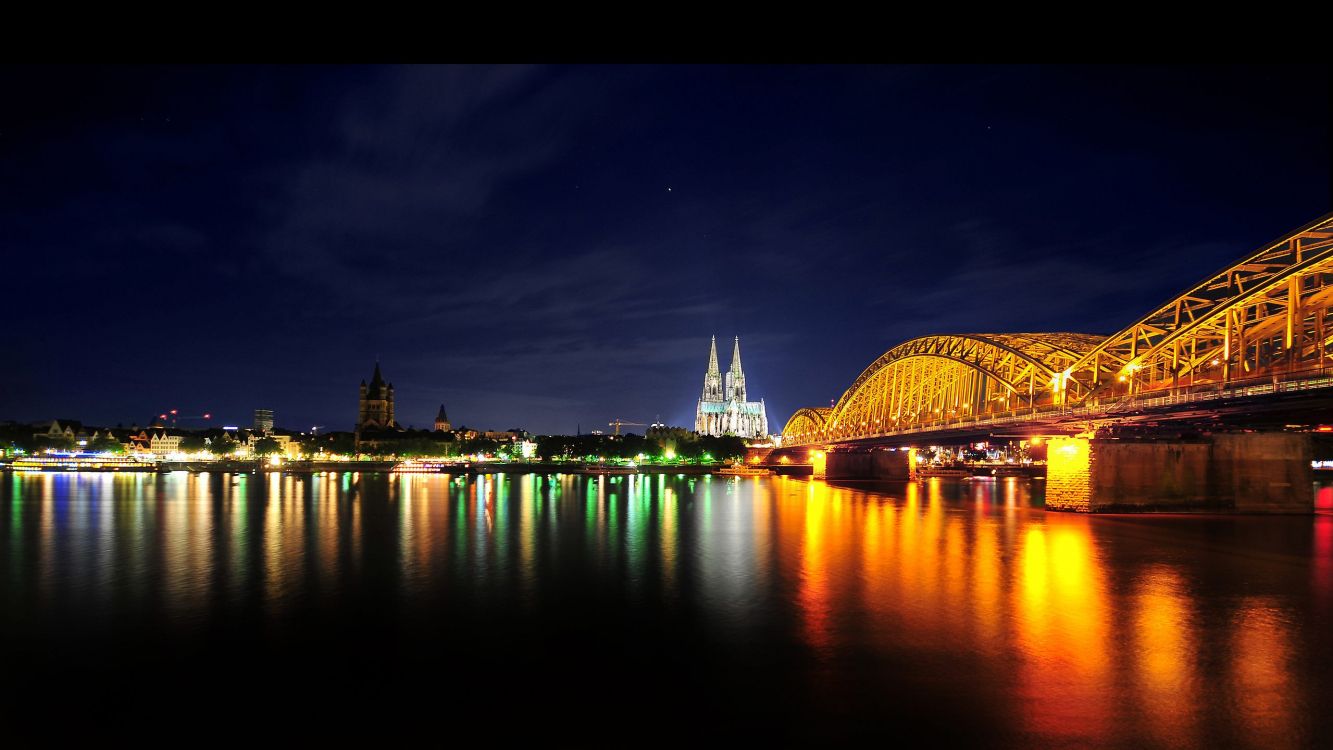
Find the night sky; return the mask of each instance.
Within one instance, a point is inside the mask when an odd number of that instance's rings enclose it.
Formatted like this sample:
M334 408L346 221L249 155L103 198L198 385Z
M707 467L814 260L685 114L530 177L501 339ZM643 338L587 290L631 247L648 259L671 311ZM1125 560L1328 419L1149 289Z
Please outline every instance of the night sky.
M1037 331L1112 332L1207 274L1329 209L1329 69L623 67L108 69L0 68L0 234L6 318L0 330L0 419L75 418L92 424L143 423L167 409L214 414L213 424L249 424L254 407L272 407L282 428L352 429L360 380L369 378L377 358L396 387L399 422L427 428L442 402L456 426L555 432L601 429L613 418L691 426L713 333L727 367L732 336L740 335L750 395L766 399L771 430L777 433L795 407L829 404L877 355L908 338L931 333Z

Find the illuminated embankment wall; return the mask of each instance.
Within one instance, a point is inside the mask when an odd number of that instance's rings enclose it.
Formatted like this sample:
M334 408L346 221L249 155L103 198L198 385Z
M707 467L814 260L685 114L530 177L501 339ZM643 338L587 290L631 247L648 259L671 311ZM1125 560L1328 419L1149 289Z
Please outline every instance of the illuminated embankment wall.
M1082 512L1130 512L1148 510L1178 510L1307 513L1313 508L1312 450L1309 435L1290 433L1243 433L1217 435L1193 441L1156 441L1134 442L1063 437L1050 439L1047 462L1046 508Z

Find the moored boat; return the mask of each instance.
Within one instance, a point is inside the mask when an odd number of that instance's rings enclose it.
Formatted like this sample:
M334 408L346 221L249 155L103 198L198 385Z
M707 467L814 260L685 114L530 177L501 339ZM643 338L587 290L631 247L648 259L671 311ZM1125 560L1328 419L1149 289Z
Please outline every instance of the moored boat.
M635 475L639 473L639 469L634 466L629 466L607 465L596 464L587 466L583 471L583 473L599 475Z
M745 465L738 460L732 464L722 467L716 472L721 475L731 476L750 477L768 476L773 475L773 471L769 469Z
M141 460L132 456L111 454L52 453L42 456L30 456L13 459L8 466L11 470L28 472L43 471L154 471L157 467L157 462Z
M442 473L455 472L466 467L466 464L461 464L443 461L423 461L411 459L406 459L397 463L390 469L390 473L402 474L407 473Z
M937 477L942 478L964 478L971 477L974 473L971 469L952 467L932 467L928 466L919 468L917 472L918 476L925 478Z

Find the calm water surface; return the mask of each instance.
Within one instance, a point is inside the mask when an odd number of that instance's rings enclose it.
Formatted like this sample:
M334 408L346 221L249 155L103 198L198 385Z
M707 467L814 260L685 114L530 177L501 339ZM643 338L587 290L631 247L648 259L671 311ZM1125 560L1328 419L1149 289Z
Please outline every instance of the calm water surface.
M1309 517L1079 516L1041 511L1041 483L1018 480L841 486L790 478L513 476L175 475L0 474L0 674L3 678L2 730L8 739L49 739L70 733L202 741L224 735L303 738L431 732L441 742L482 733L496 743L528 738L624 745L663 739L822 742L859 738L1018 747L1328 747L1333 733L1333 486L1317 490L1321 512Z

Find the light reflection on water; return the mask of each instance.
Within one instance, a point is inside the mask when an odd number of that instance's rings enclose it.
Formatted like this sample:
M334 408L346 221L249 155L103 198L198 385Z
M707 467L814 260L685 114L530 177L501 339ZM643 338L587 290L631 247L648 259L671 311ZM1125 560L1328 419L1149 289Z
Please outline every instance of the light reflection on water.
M726 673L729 687L784 704L808 726L867 726L901 695L929 696L933 720L992 743L1198 747L1221 744L1294 745L1328 739L1331 598L1333 594L1333 517L1091 517L1043 512L1033 486L1016 479L851 487L785 478L380 475L176 475L54 474L5 476L0 500L1 634L55 642L53 633L116 632L128 622L186 639L218 622L259 623L263 633L291 632L355 610L398 622L489 616L520 619L539 628L568 616L574 598L588 606L590 620L632 612L671 623L713 648L700 671ZM1321 487L1316 506L1333 509L1333 487ZM754 675L735 678L738 663Z

